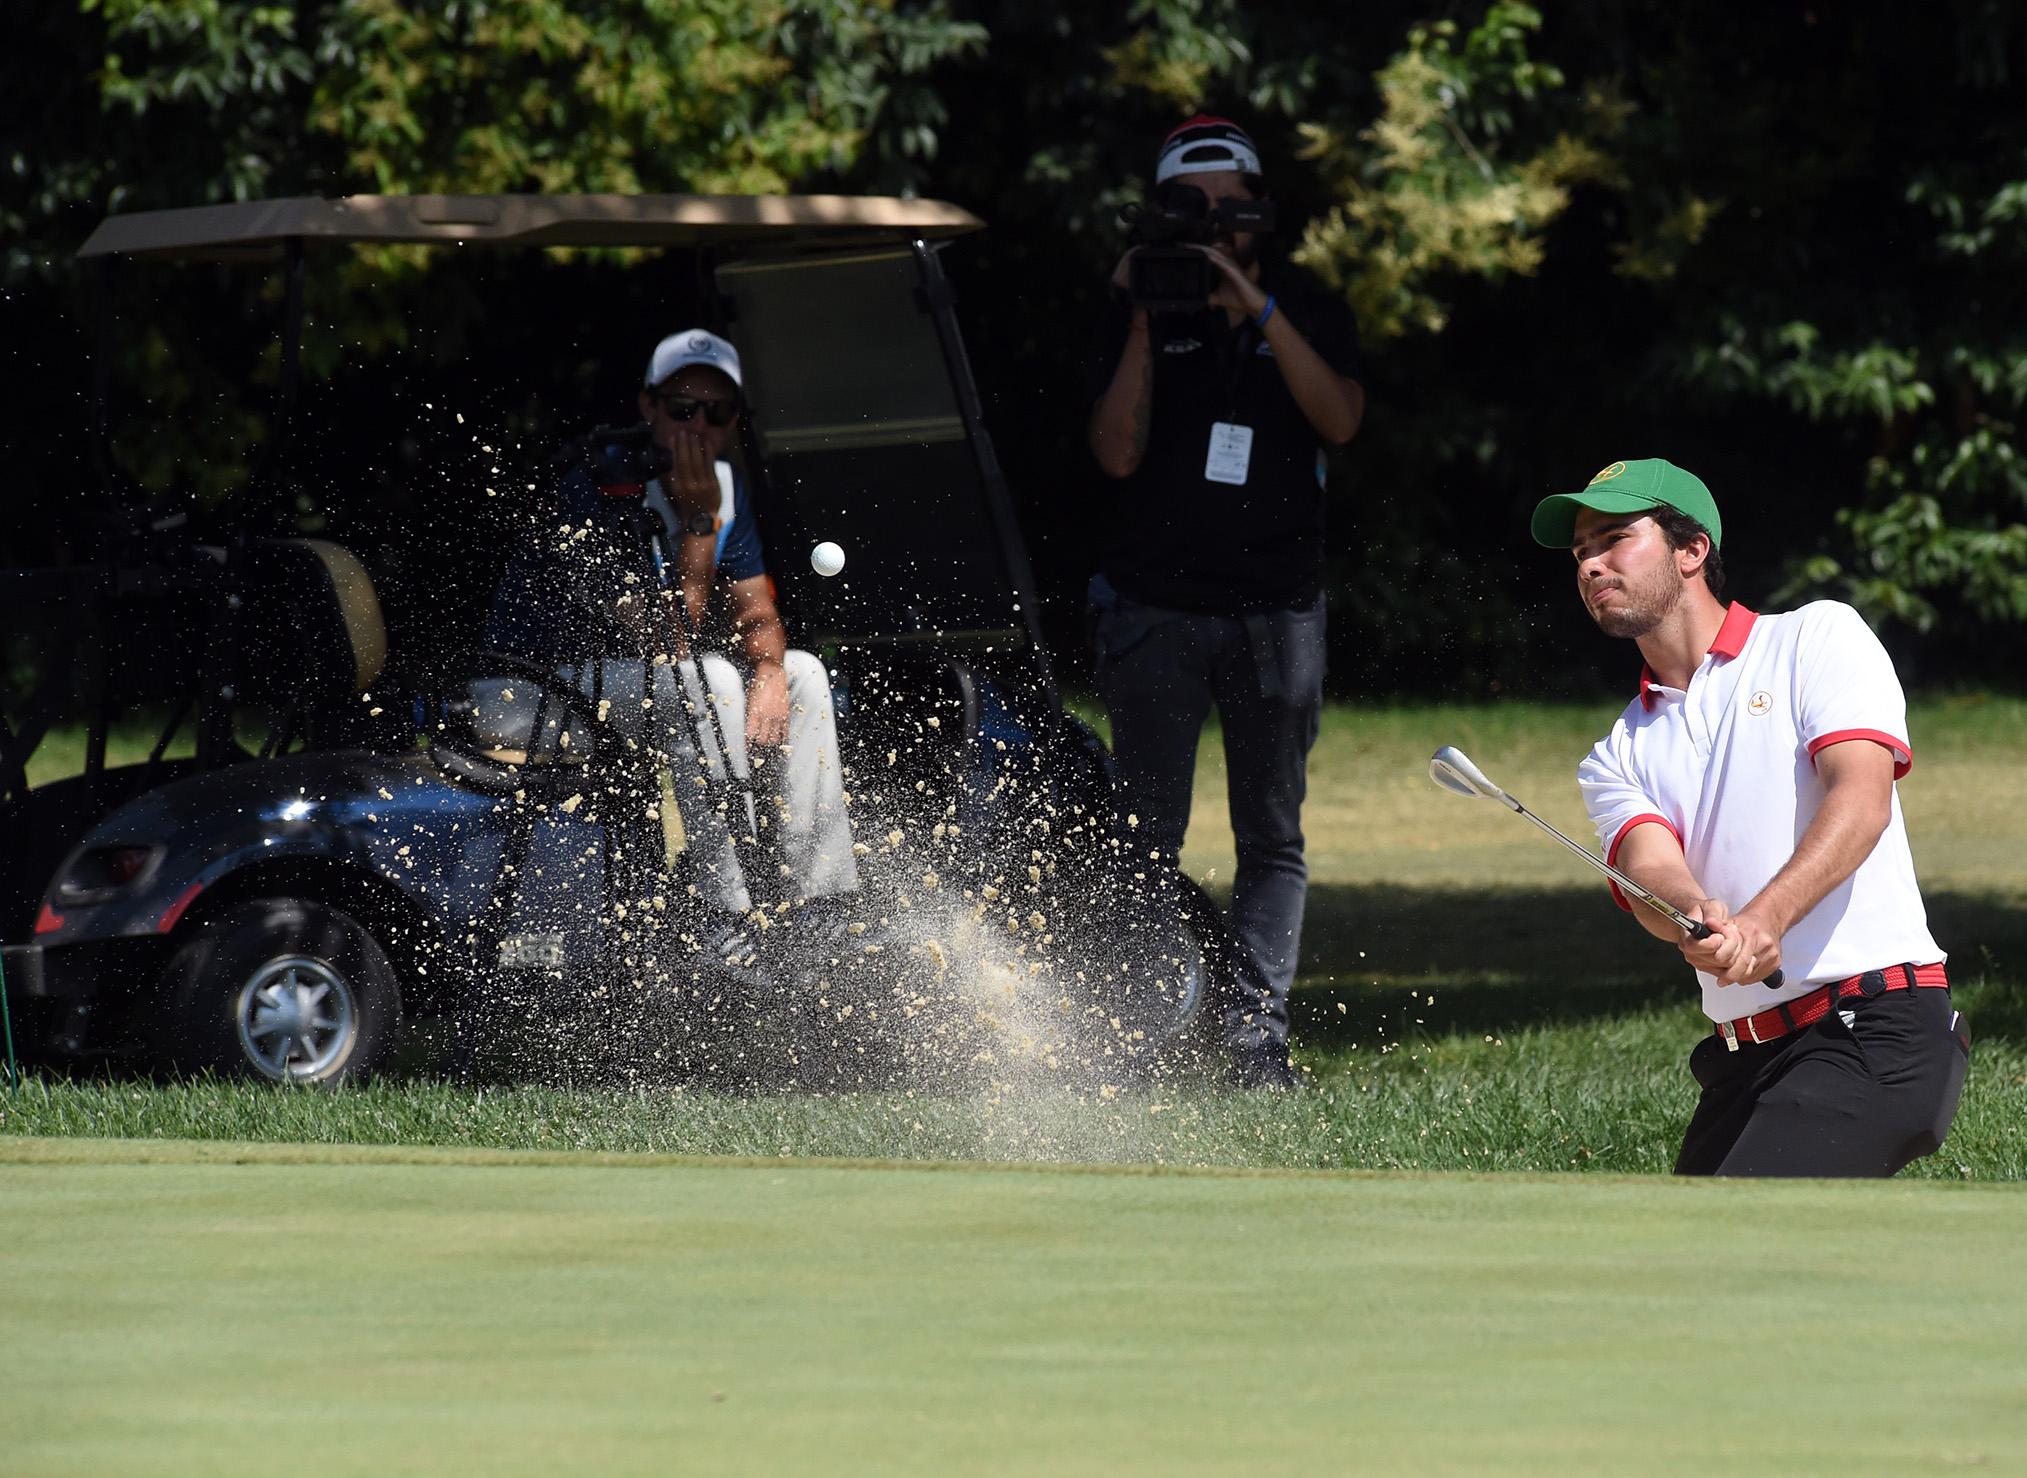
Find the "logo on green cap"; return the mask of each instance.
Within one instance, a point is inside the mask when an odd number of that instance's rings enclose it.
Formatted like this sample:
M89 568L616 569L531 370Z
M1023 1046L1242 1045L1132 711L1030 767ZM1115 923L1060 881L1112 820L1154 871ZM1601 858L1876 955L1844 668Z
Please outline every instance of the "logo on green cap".
M1614 461L1593 476L1584 489L1576 493L1550 495L1538 504L1530 524L1535 541L1550 547L1568 548L1579 511L1589 509L1610 514L1630 514L1658 507L1671 507L1696 521L1710 536L1714 547L1722 543L1722 526L1717 507L1706 485L1698 477L1661 458Z

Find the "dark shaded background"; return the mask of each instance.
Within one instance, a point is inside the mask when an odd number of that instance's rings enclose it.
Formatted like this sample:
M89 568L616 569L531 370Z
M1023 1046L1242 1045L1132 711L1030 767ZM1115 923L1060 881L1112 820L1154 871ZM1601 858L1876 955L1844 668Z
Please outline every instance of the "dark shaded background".
M1565 559L1526 540L1531 505L1618 457L1665 456L1702 474L1723 506L1734 593L1756 606L1781 582L1784 561L1833 541L1833 512L1861 500L1867 462L1895 432L1876 420L1810 420L1773 401L1695 390L1681 369L1730 315L1752 325L1807 318L1831 337L1931 342L1963 328L2011 337L2022 300L1940 254L1934 214L1909 198L1911 182L2027 171L2017 8L1995 4L1798 6L1593 0L1554 7L1535 47L1580 87L1602 78L1634 106L1620 145L1627 187L1585 189L1551 229L1538 276L1444 284L1453 315L1445 330L1372 347L1365 431L1332 465L1332 686L1344 696L1590 695L1629 684L1638 658L1592 633L1570 595ZM375 570L399 651L468 639L512 538L549 487L554 443L597 420L629 419L641 364L656 337L699 318L697 263L680 253L632 266L471 251L406 280L340 287L340 262L312 272L309 362L293 455L268 486L219 486L202 467L244 465L271 428L278 274L260 267L129 265L110 281L65 261L105 209L189 203L204 151L167 113L136 137L101 109L89 78L104 48L98 16L11 0L0 80L12 252L0 315L0 418L8 451L0 565L73 562L94 547L87 408L100 311L115 306L113 422L124 465L160 471L161 507L191 507L201 528L284 523L350 544ZM1133 34L1124 6L1077 14L979 0L959 8L991 31L987 53L936 74L947 115L933 159L871 148L856 173L808 188L913 189L972 208L991 228L948 249L972 356L1046 595L1047 621L1072 682L1083 669L1078 607L1107 490L1083 446L1080 361L1094 304L1123 236L1112 217L1121 183L1144 174L1174 109L1109 81L1104 52ZM1254 59L1211 104L1257 130L1291 238L1324 198L1293 131L1303 119L1366 120L1379 107L1370 78L1432 8L1391 3L1344 7L1305 3L1223 13ZM1905 679L1922 687L2016 685L2027 670L2020 627L1983 624L1942 597L1934 631L1885 627ZM1723 202L1714 227L1664 282L1614 272L1630 230L1688 190ZM276 117L269 194L347 190L333 159ZM22 681L35 655L17 638L10 660ZM408 343L380 342L391 322L408 324Z

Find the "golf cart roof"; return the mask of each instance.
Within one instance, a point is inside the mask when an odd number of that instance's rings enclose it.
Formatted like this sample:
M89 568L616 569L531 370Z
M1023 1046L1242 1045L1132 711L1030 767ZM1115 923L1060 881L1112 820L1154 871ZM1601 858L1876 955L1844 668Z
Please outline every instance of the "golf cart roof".
M502 194L498 195L356 195L342 198L294 197L117 215L104 219L78 253L84 258L116 254L154 258L226 260L275 256L290 237L307 241L589 247L673 247L796 242L843 244L856 240L945 239L981 228L983 222L961 208L935 200L825 195L728 196L583 194Z

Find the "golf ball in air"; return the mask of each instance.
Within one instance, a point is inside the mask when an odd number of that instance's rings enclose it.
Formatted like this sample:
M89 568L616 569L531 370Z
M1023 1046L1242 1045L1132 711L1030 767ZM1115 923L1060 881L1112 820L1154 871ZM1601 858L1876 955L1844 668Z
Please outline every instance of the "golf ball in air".
M836 542L825 541L816 545L811 552L811 567L819 576L832 577L842 572L845 562L845 552Z

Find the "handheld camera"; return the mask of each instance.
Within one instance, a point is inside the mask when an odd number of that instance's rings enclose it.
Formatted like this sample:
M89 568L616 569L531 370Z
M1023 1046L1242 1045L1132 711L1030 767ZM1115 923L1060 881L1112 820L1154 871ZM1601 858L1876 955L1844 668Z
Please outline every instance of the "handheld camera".
M1157 313L1203 311L1218 279L1217 269L1188 243L1210 246L1219 235L1264 234L1274 230L1275 208L1272 200L1224 199L1213 207L1202 189L1186 184L1171 187L1165 205L1151 209L1132 202L1121 213L1121 221L1130 227L1130 239L1138 248L1129 264L1129 296L1134 308Z

